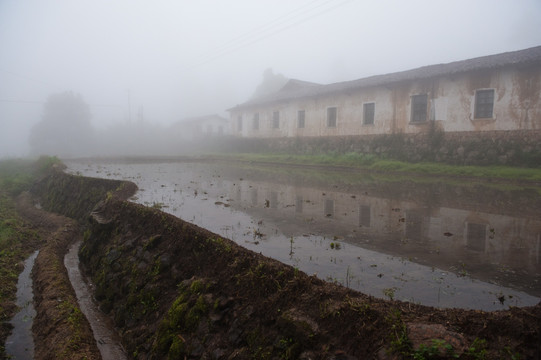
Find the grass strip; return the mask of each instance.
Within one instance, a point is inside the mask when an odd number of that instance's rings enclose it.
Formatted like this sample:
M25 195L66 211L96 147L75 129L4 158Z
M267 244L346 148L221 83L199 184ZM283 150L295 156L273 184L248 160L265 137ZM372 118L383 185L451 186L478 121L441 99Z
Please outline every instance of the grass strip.
M355 153L315 155L295 155L271 153L231 153L229 154L212 154L213 157L225 159L234 159L243 161L264 162L282 164L314 165L347 167L377 171L405 173L413 173L422 175L468 177L507 180L516 180L532 182L541 182L541 168L527 168L507 166L470 166L423 162L417 163L411 163L381 158L374 155L368 155Z

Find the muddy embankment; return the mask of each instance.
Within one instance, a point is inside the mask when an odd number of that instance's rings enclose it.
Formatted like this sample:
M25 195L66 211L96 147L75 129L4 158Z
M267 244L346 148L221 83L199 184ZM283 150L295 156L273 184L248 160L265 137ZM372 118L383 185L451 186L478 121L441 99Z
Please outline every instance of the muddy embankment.
M229 240L155 209L122 200L133 191L133 184L85 178L57 173L36 186L35 192L42 195L42 207L78 219L80 235L84 232L84 240L80 252L81 266L93 284L95 297L103 311L113 319L129 357L139 359L189 358L218 359L284 358L321 359L390 359L399 356L427 355L429 351L458 355L462 358L510 358L519 355L523 358L539 358L541 354L541 305L492 313L451 309L442 310L403 302L379 300L305 274L293 268L245 249Z
M113 192L125 197L129 191L134 192L136 188L134 184L126 184L116 181L104 182L98 179L86 179L66 175L60 171L54 170L35 184L32 189L33 198L27 193L22 194L17 201L18 212L32 225L38 236L43 237L43 243L32 270L34 305L37 314L33 321L32 328L35 346L34 359L100 359L100 354L87 319L82 314L74 291L71 285L64 263L64 258L70 245L82 238L83 230L86 217L97 202ZM38 209L36 204L50 211ZM62 213L70 217L64 216L57 213Z

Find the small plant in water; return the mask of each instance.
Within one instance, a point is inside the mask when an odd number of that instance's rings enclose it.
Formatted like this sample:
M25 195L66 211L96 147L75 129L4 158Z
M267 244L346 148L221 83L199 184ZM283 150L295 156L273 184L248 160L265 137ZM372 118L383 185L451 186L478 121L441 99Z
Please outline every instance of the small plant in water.
M294 240L292 236L290 239L290 252L289 254L290 256L294 254L293 247Z
M391 288L387 288L383 289L383 294L388 297L391 301L394 300L396 290L398 289L394 287Z
M152 206L152 208L160 210L164 207L164 204L159 202L154 202Z
M336 242L331 242L330 244L330 248L333 249L339 250L341 248L341 244L337 242L335 243Z

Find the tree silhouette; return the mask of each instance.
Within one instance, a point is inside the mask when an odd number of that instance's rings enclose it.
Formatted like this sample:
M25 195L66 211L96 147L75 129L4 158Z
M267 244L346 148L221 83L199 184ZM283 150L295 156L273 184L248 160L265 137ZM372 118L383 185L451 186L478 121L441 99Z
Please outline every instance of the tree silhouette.
M72 157L85 155L89 155L92 149L95 140L94 135L95 132L90 121L91 116L88 105L84 101L81 95L70 92L65 92L61 93L50 95L44 106L42 120L33 127L29 139L32 155L55 155L61 157Z

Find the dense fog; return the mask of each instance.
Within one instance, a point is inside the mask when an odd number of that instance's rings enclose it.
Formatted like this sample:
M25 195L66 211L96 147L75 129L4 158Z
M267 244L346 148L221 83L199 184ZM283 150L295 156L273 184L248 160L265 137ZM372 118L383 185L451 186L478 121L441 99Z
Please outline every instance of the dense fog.
M252 98L278 89L288 78L325 84L404 70L422 66L523 49L541 44L539 25L541 3L537 0L502 0L495 5L493 1L401 1L329 0L259 1L237 0L227 2L214 0L149 2L122 0L112 2L83 0L74 2L59 0L28 1L4 0L0 5L0 157L26 156L46 152L61 156L77 156L119 154L171 154L191 150L200 142L190 135L208 131L194 128L198 120L210 116L228 119L227 109ZM55 98L72 110L51 109ZM227 135L227 127L222 127L219 132Z

